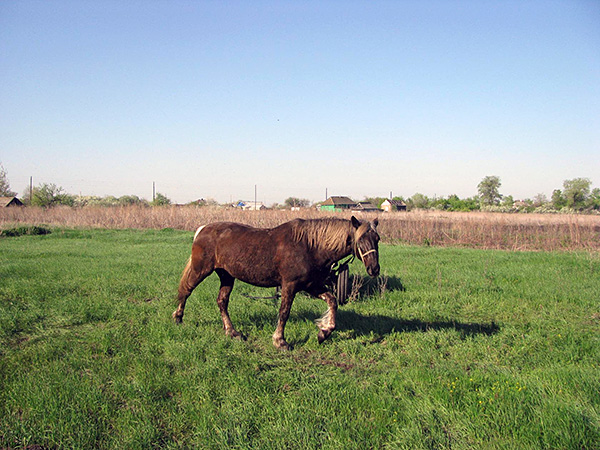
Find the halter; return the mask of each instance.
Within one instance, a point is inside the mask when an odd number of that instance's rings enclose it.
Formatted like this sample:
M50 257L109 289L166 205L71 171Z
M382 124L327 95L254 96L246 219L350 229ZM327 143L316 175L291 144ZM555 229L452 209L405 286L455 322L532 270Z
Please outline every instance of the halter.
M364 253L359 249L361 248L357 246L358 251L360 256L360 259L364 261L364 257L369 254L378 251L375 249L374 248Z
M370 254L371 253L376 252L378 251L374 248L373 248L369 250L364 253L361 250L359 245L358 244L358 240L356 240L354 244L354 245L356 248L355 254L358 253L361 260L362 261L364 261L364 257ZM372 227L371 225L371 229L375 231L377 231Z

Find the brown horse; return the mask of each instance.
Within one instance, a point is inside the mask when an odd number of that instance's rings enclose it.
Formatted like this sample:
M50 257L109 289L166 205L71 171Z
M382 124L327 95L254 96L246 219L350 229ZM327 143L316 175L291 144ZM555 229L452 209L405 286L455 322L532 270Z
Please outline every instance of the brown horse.
M325 287L333 264L351 254L356 255L364 264L369 276L376 277L380 272L378 249L379 236L376 230L379 221L362 222L353 217L349 220L328 218L308 220L296 219L271 229L259 229L240 224L227 222L213 223L199 228L194 237L191 255L181 277L178 293L178 306L173 316L177 324L182 322L186 300L198 284L214 271L219 275L221 285L217 300L226 335L243 339L243 335L235 330L228 314L229 297L236 279L261 287L272 287L281 286L281 303L278 322L273 338L273 344L280 349L290 349L284 337L284 330L295 294L301 290L327 301L328 310L317 323L319 329L318 338L319 344L329 337L334 329L337 306L336 297Z

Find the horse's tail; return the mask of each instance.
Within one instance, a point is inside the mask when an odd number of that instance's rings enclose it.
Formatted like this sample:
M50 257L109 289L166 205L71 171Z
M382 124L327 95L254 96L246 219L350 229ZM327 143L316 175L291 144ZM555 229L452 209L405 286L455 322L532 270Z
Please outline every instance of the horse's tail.
M188 281L190 277L190 273L192 269L192 256L190 256L184 269L180 280L179 287L179 293L181 294L182 292L191 290L193 287L190 289L189 283Z
M206 258L206 254L201 249L196 247L196 244L192 244L192 253L189 258L181 276L178 291L178 307L172 315L177 323L181 323L184 311L186 300L197 286L201 282L213 271L214 267L211 260ZM194 237L194 243L198 235L203 227L199 227Z
M192 261L192 256L190 255L187 262L182 274L180 282L184 280L189 276L189 272L191 271Z
M180 280L179 287L179 294L187 291L187 296L195 287L195 285L191 286L190 277L192 269L192 256L191 254L184 269ZM200 232L204 227L203 225L196 230L193 240L194 242Z

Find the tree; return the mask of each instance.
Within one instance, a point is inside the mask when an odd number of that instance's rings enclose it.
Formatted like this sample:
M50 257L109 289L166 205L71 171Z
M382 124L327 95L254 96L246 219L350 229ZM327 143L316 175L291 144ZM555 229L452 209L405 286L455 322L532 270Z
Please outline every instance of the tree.
M307 199L303 199L292 197L288 197L284 202L285 205L290 208L297 207L307 207L310 205L310 201Z
M483 206L491 206L499 204L500 200L502 199L502 195L498 192L501 185L500 177L496 176L486 176L478 185L478 190L480 201Z
M509 207L509 208L513 207L514 203L515 203L514 199L512 195L507 195L509 196L504 196L502 200L502 206Z
M565 180L563 183L564 192L563 193L568 207L578 210L584 209L590 194L591 181L586 178L576 178L571 180Z
M551 201L552 205L555 210L560 210L564 207L565 207L567 203L565 198L561 190L559 189L555 189L557 190L554 190L551 197Z
M450 210L451 207L449 198L442 197L438 197L433 200L430 204L431 207L438 210Z
M14 191L10 190L10 185L8 179L6 170L4 168L0 162L0 196L5 197L13 197L17 195Z
M59 187L54 184L44 183L38 186L33 188L32 199L32 206L50 207L59 205L74 206L74 197L65 192L62 187Z
M412 208L420 209L424 209L428 208L429 204L429 200L428 197L423 194L419 193L415 193L409 200L410 205L411 204Z
M589 198L588 203L589 207L594 210L600 210L600 188L597 188L593 189Z
M147 202L144 200L135 195L124 195L118 198L118 204L121 205L125 206L138 205L146 205L147 207Z
M533 206L537 208L543 206L548 203L548 200L545 194L541 193L538 193L533 199Z
M155 206L166 206L171 204L172 203L170 199L165 196L165 195L160 193L156 193L155 199L153 200L152 205Z
M31 193L31 189L29 185L25 187L22 193L21 200L25 205L31 205L31 203L30 201L32 197Z

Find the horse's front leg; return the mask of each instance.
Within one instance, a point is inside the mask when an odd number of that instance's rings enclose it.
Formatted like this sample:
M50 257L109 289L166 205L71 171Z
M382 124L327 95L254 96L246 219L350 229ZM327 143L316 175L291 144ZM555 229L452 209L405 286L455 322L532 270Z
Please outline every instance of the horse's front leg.
M316 322L317 327L319 328L318 339L319 344L325 341L332 333L335 328L336 323L337 303L336 297L330 292L327 291L317 296L327 302L328 308L325 314L319 319Z
M281 290L281 304L279 312L278 323L272 338L274 346L283 350L289 350L291 349L290 345L286 342L284 335L285 326L288 319L295 294L295 285L286 283L283 283Z

